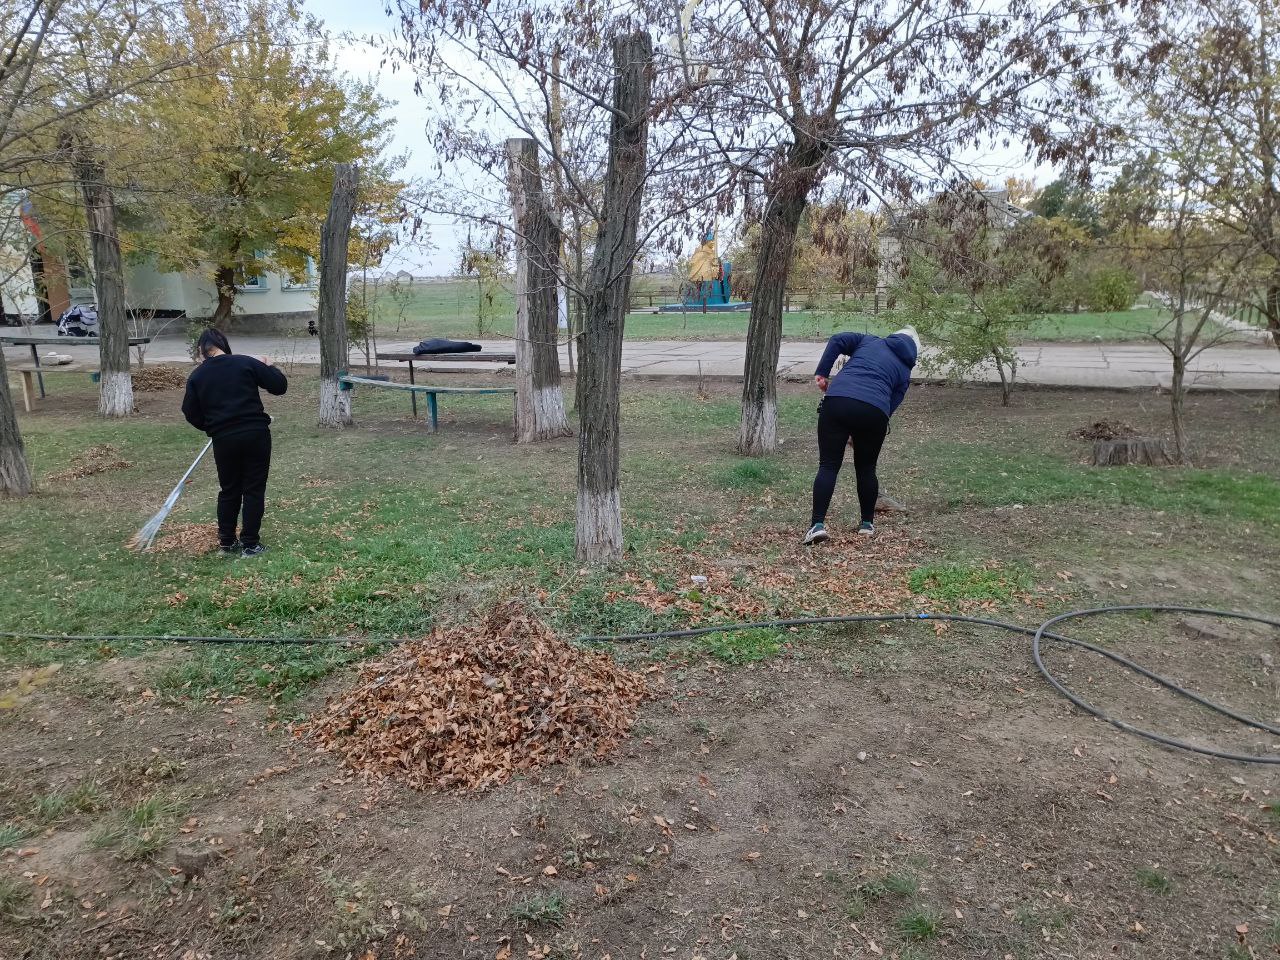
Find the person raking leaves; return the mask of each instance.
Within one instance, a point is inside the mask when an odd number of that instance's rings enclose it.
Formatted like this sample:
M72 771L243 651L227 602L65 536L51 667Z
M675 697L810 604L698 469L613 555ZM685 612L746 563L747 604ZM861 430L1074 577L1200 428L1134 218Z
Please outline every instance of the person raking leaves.
M819 407L818 426L819 467L813 486L811 526L802 541L808 546L830 539L825 521L847 445L853 445L860 518L859 535L874 535L874 515L879 493L877 462L892 416L905 397L920 350L920 340L914 328L907 327L885 338L852 332L832 335L815 372L815 383L824 395ZM832 368L840 355L850 358L832 379Z
M286 394L288 379L267 359L233 354L226 336L214 328L203 331L195 348L200 363L188 378L182 411L188 422L211 437L220 486L217 508L219 547L222 553L253 557L265 552L260 538L272 447L270 428L271 418L264 410L259 390L278 396ZM243 517L238 538L237 522Z

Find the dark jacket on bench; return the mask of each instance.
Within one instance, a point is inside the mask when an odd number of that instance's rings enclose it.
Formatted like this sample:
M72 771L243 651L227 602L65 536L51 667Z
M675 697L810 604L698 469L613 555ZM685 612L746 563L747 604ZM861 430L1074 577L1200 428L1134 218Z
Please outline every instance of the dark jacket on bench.
M244 355L228 354L207 358L192 373L187 382L182 412L189 423L215 439L250 430L267 429L270 419L263 407L259 392L260 387L275 395L285 395L288 381L282 372L256 358Z
M413 348L413 354L418 355L481 352L483 346L467 341L456 341L447 339L437 338L435 339L425 339Z

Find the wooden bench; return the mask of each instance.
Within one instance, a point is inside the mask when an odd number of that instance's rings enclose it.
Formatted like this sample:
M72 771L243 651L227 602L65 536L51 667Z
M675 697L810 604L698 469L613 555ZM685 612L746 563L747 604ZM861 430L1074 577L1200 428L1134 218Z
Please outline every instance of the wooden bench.
M96 365L72 363L52 366L28 364L13 365L11 369L21 374L21 387L24 410L28 413L32 412L37 393L43 397L42 381L40 381L41 390L37 390L37 378L52 373L89 373L92 378L100 372Z
M430 418L430 433L438 432L438 408L437 395L443 394L515 394L515 387L443 387L401 383L366 377L344 375L339 378L341 384L348 389L356 386L397 390L408 392L416 400L417 394L425 395L427 401Z

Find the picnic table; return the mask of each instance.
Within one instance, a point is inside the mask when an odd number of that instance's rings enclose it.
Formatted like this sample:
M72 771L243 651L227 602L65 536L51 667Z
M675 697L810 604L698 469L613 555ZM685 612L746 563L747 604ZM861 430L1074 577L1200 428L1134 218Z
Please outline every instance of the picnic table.
M376 352L376 357L379 361L408 362L410 387L416 384L414 363L491 363L507 365L514 365L516 358L515 353L485 353L481 350L464 353L444 353L416 354L410 351ZM418 416L417 399L417 391L410 391L413 416Z
M43 378L43 371L65 369L67 367L42 367L37 347L44 345L56 345L69 346L98 344L99 337L78 337L41 334L21 334L0 332L0 346L7 344L17 346L30 346L34 370L25 372L24 382L29 379L29 373L34 372L38 382L39 398L47 397ZM152 343L153 337L132 337L127 341L130 347ZM81 366L74 369L86 369Z

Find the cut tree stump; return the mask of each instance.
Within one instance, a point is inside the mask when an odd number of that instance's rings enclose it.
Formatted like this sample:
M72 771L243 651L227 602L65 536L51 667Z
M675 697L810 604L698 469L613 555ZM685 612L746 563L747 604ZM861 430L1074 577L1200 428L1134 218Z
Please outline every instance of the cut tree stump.
M1140 437L1124 437L1110 440L1099 440L1094 443L1092 461L1093 466L1145 465L1150 466L1160 466L1173 464L1173 459L1164 441L1152 438Z

